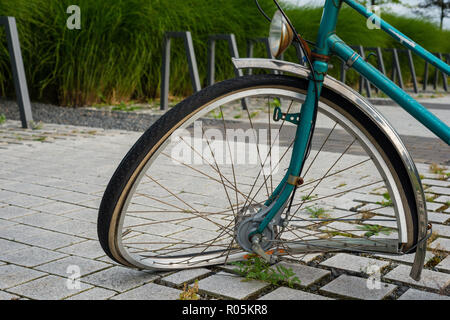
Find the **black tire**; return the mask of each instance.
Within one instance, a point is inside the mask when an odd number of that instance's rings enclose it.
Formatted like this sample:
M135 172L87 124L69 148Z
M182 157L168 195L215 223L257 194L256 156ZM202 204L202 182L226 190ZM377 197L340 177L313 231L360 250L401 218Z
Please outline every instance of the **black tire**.
M118 215L131 188L139 172L170 131L179 126L187 119L211 101L217 98L239 90L256 87L279 87L288 88L293 91L306 92L309 80L280 75L258 75L256 76L246 76L221 82L206 88L188 98L180 103L165 114L141 136L121 162L112 177L107 187L100 205L98 219L98 236L102 247L106 254L116 262L133 267L129 262L121 256L114 246L117 228ZM405 252L417 243L417 216L416 205L412 187L409 182L408 175L399 155L389 140L369 118L349 101L330 90L324 88L321 99L330 102L351 118L366 134L378 149L394 176L402 193L408 230L408 243L402 248Z

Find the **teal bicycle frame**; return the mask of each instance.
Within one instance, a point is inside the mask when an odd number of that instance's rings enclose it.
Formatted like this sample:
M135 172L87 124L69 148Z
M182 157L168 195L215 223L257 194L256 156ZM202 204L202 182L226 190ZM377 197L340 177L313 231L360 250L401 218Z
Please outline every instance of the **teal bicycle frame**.
M386 32L406 47L448 75L450 75L450 66L442 61L409 38L358 3L353 0L326 0L317 39L315 53L327 56L335 54L390 97L421 123L450 146L450 127L440 120L383 74L347 45L336 34L336 26L339 13L342 3L345 3L367 18L377 23ZM280 211L285 206L295 187L289 180L293 177L299 177L307 152L308 142L314 118L316 96L315 91L317 87L319 97L324 77L328 70L328 62L315 60L313 63L316 81L310 80L307 97L301 109L290 165L285 176L265 205L272 206L260 224L257 230L250 235L262 233L271 221Z

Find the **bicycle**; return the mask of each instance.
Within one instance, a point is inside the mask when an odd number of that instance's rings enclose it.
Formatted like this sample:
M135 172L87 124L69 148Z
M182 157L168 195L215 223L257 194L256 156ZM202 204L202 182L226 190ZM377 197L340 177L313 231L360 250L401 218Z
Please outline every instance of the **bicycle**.
M340 8L345 3L367 18L375 20L382 29L409 49L450 76L450 67L354 0L326 0L317 40L311 51L309 42L302 38L276 0L277 11L271 20L255 0L257 7L270 23L270 44L273 55L278 57L293 43L298 44L304 53L307 66L273 59L232 59L236 69L272 69L274 74L249 75L221 82L206 88L183 101L166 113L141 136L119 165L106 189L99 209L98 236L104 251L116 262L138 269L171 270L215 265L241 260L251 252L274 264L280 258L302 259L308 253L346 251L363 253L399 255L416 253L410 276L419 281L424 263L427 239L432 234L428 222L423 188L415 165L399 136L381 114L373 108L367 100L351 88L327 75L330 57L334 54L380 89L444 141L450 145L450 128L432 114L354 51L337 36L335 30Z

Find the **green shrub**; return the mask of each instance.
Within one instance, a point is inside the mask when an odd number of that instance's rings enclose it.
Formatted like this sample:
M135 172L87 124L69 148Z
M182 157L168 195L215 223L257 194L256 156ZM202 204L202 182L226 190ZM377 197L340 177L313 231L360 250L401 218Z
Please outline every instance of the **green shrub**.
M71 106L79 106L87 104L127 102L131 99L144 101L159 97L162 42L164 31L179 31L188 30L192 32L201 78L206 85L207 38L209 34L224 33L235 33L241 57L246 55L246 37L262 37L268 34L268 23L258 12L253 1L229 0L106 0L99 1L85 0L2 0L0 4L2 15L16 16L28 82L32 99ZM394 45L393 41L379 30L366 29L365 19L344 6L337 28L340 36L350 44L390 47ZM383 18L396 25L413 39L421 41L425 47L435 51L450 52L449 31L441 32L432 23L384 14ZM185 96L192 93L182 40L173 41L172 72L171 91L172 96ZM306 38L314 40L321 15L321 8L290 8L288 12L298 29ZM0 91L1 95L14 96L4 31L0 30ZM217 46L217 63L216 80L234 77L226 42L218 41ZM81 30L70 30L66 27L67 7L74 4L81 7ZM270 16L274 13L272 0L259 0ZM255 56L265 57L264 47L260 44L255 47ZM289 49L286 58L295 62L295 50ZM348 78L356 84L357 77L350 72ZM337 64L330 74L337 76L339 68Z

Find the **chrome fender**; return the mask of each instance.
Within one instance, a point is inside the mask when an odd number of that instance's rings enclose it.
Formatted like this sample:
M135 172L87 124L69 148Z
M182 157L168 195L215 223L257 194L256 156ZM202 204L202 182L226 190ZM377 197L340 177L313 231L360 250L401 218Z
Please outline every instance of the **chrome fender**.
M418 222L418 237L419 241L427 236L427 227L428 223L425 197L419 174L413 160L397 132L382 114L375 109L373 105L357 92L353 89L341 82L327 75L324 80L324 87L339 94L368 116L388 138L398 153L408 174L411 185L413 189L416 202ZM239 59L233 58L232 60L234 65L237 70L246 69L265 69L290 73L303 78L308 78L310 70L298 64L284 61L271 59L243 58ZM417 244L415 258L410 275L415 280L419 280L424 263L426 250L426 241L422 241Z

